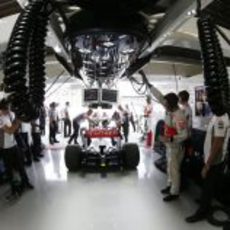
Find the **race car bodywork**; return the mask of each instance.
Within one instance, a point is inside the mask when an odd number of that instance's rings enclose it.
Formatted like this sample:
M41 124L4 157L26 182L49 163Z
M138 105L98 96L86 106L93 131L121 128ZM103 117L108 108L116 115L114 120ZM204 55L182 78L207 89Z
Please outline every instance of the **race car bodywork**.
M67 167L69 171L77 171L83 168L109 169L113 168L124 169L135 169L139 162L139 149L137 145L132 143L121 145L121 134L117 128L94 128L92 129L88 129L83 131L83 146L75 145L67 145L65 152L65 162Z

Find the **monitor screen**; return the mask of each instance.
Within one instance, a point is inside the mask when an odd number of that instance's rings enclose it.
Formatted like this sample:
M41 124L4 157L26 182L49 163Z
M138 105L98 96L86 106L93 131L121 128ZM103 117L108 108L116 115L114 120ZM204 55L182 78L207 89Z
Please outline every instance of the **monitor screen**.
M117 99L118 93L117 95L117 90L103 89L102 90L102 102L104 102L117 103Z
M99 93L98 89L84 89L84 102L89 102L98 101L99 97Z

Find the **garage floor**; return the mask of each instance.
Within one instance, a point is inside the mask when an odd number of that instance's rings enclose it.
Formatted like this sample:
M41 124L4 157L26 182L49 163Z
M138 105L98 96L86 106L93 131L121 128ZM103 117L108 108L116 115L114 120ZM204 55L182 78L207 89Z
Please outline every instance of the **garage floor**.
M9 204L4 199L6 191L5 187L0 189L0 229L5 230L113 230L166 230L173 229L177 230L202 229L216 229L205 222L189 225L184 222L184 218L193 212L196 207L194 200L196 192L192 191L183 194L179 200L172 203L167 203L162 202L162 196L159 190L165 186L165 176L153 167L148 171L152 173L145 173L146 166L152 161L142 149L141 163L137 172L132 172L123 174L117 173L112 173L108 174L107 178L103 178L97 173L86 174L83 178L81 174L67 174L63 159L63 150L61 145L57 146L52 149L48 149L45 153L45 157L41 163L37 163L29 170L30 176L36 188L34 191L27 192L18 200Z

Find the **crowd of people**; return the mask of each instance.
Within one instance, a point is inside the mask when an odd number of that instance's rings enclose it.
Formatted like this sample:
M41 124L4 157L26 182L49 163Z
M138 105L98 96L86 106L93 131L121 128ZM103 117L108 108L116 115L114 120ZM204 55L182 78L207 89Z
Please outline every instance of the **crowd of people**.
M167 202L179 199L181 180L181 164L185 153L185 149L191 144L192 126L192 110L189 104L189 93L186 91L182 91L177 95L174 93L169 93L164 95L156 88L152 85L150 85L150 91L158 101L165 109L165 121L164 133L160 138L166 147L167 163L167 187L161 190L161 193L167 195L162 199ZM212 118L209 123L204 144L204 164L201 173L203 180L202 190L198 208L194 214L186 218L186 222L192 223L206 219L206 218L209 213L212 200L214 198L215 190L222 173L225 159L228 153L228 149L230 121L228 112L222 107L216 106L216 108L212 108L214 116Z
M70 111L70 103L68 102L65 103L65 107L60 113L57 109L58 103L52 102L49 109L48 113L49 117L49 141L51 145L59 142L56 137L57 134L60 133L60 122L63 122L64 138L68 138L68 144L79 144L78 137L79 137L80 127L83 122L87 120L90 128L92 128L99 125L100 121L103 124L108 123L112 123L121 131L122 137L126 143L129 141L130 128L130 124L132 125L134 133L136 130L136 126L133 114L130 110L128 105L123 106L119 105L112 115L111 115L106 112L101 113L100 115L97 111L93 111L93 109L89 109L85 112L80 113L71 120Z
M58 104L54 102L50 103L48 114L44 109L41 111L40 118L29 123L25 123L18 120L10 110L8 102L4 99L0 101L0 151L4 164L6 174L11 190L11 195L19 195L28 189L33 189L33 185L30 182L24 166L31 166L32 161L38 162L42 156L43 158L41 135L45 135L46 119L47 114L49 118L49 143L52 145L59 142L57 135L60 131L60 121L62 121L64 126L64 138L68 138L68 144L78 144L79 131L82 122L87 120L90 128L98 125L98 121L102 122L103 127L107 127L108 122L113 122L122 134L123 142L129 142L130 126L131 123L134 133L136 130L136 125L133 114L130 110L128 105L124 106L119 105L110 117L106 112L101 116L96 112L90 109L83 113L79 114L71 120L70 111L70 103L66 101L62 116L58 115L57 108ZM177 200L180 194L181 180L181 164L185 153L185 149L191 145L193 112L189 104L189 93L186 91L182 91L177 95L174 93L163 94L151 84L150 89L151 93L165 109L164 132L160 137L160 141L164 143L166 147L167 157L167 186L161 192L165 195L163 199L166 202ZM227 151L226 144L229 138L229 117L226 110L218 108L215 112L207 130L204 148L205 156L203 169L201 173L204 180L204 184L199 207L195 214L185 220L190 223L204 219L208 213L212 198L213 198L215 185L221 172L225 156ZM153 131L153 122L154 116L151 95L146 98L146 105L143 112L146 121L145 125L147 128L147 138L150 139L148 145L152 147ZM16 179L15 172L18 173L20 180Z

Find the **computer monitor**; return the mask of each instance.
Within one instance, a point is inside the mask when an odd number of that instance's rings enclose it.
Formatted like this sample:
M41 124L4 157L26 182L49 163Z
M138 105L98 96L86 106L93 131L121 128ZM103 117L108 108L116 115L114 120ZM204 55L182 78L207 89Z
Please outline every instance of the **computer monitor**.
M83 98L83 102L86 103L98 102L99 100L99 90L97 89L84 89Z
M118 97L118 91L116 90L106 89L102 89L101 102L113 103L117 103Z

